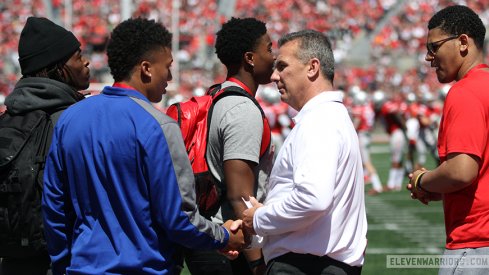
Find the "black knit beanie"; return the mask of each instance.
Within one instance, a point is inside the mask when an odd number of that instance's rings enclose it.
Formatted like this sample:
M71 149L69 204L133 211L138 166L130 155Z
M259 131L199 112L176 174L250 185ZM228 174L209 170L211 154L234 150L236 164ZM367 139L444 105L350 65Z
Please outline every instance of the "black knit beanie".
M71 55L80 48L80 44L76 37L69 31L45 18L29 17L21 33L18 47L20 67L23 75L31 74L58 62Z

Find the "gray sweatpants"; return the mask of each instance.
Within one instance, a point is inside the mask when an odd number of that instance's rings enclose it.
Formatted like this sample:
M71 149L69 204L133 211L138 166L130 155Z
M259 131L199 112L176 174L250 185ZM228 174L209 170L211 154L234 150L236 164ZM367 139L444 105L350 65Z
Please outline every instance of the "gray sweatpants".
M489 274L489 247L483 247L481 248L469 248L450 250L446 249L444 253L443 258L445 265L440 267L438 275L452 275L456 274L471 275L484 275Z

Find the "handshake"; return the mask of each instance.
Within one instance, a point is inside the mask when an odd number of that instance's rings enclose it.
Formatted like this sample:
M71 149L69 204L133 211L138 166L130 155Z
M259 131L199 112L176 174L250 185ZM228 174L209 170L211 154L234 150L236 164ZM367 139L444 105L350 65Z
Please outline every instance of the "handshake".
M251 242L253 237L256 233L253 228L253 217L255 210L263 205L254 198L250 196L250 201L246 201L243 199L248 209L243 212L243 220L229 220L224 223L223 226L229 233L229 238L227 246L219 251L220 253L224 255L230 259L234 259L239 256L239 251L250 247Z
M242 220L237 220L235 221L231 220L227 220L222 226L228 231L229 235L229 239L227 244L225 248L218 251L225 256L230 259L234 259L239 256L239 251L245 249L249 246L251 241L251 237L244 233L242 227Z

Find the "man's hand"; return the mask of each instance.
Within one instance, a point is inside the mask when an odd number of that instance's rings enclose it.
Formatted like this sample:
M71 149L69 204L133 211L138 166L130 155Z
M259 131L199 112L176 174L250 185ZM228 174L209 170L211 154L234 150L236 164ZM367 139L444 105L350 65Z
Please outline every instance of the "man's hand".
M249 242L246 242L244 236L242 228L242 221L240 220L235 221L229 220L222 225L229 233L229 240L227 246L223 249L219 251L227 256L231 256L232 258L235 254L236 258L238 253L249 245Z
M263 257L260 249L253 248L249 249L245 249L243 252L250 266L253 275L261 275L265 274L266 268L265 262L263 261ZM230 230L234 231L242 227L242 220L236 220L231 226ZM245 238L248 244L250 243L253 237L251 234L247 234L243 229ZM243 199L244 202L251 207L252 207L250 202ZM228 255L227 258L232 259Z
M441 195L436 193L427 192L425 191L420 188L416 188L415 186L415 182L421 174L421 173L425 173L428 171L424 168L421 168L421 169L413 172L409 174L409 178L410 180L406 187L411 193L411 198L419 200L421 202L426 205L431 201L441 200ZM419 181L418 179L418 183L419 185Z
M256 235L256 233L253 226L253 217L255 212L258 208L263 206L263 204L259 203L255 198L250 196L250 200L249 201L251 204L251 208L246 209L243 213L243 221L242 225L243 231L247 234Z
M225 252L222 250L218 250L217 252L222 255L229 259L230 260L235 260L239 255L239 251L235 250L230 250Z
M420 201L422 203L426 205L428 205L428 204L431 200L429 197L429 193L428 193L421 191L415 191L414 189L414 185L410 183L409 182L406 188L410 191L411 191L410 195L412 199L416 199Z
M429 202L426 197L427 197L427 193L418 188L415 187L415 182L419 176L423 173L425 173L426 169L424 168L419 169L421 170L417 170L409 174L408 176L410 180L406 187L411 193L411 198L420 200L425 206Z

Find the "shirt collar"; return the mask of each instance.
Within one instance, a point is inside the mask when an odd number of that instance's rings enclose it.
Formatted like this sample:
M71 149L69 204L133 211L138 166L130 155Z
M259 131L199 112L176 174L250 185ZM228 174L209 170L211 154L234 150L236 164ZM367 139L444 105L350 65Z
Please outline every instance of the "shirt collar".
M462 78L463 80L463 78L467 78L471 73L478 70L479 69L484 69L489 68L489 66L485 64L479 64L475 66L468 71Z
M295 123L297 123L310 111L316 108L316 107L325 103L332 102L343 103L344 93L341 91L323 91L309 100L303 107L299 112L293 119Z
M117 96L127 96L137 98L145 101L149 103L151 102L141 93L133 88L129 86L128 87L112 86L107 86L103 89L102 93L106 95Z

